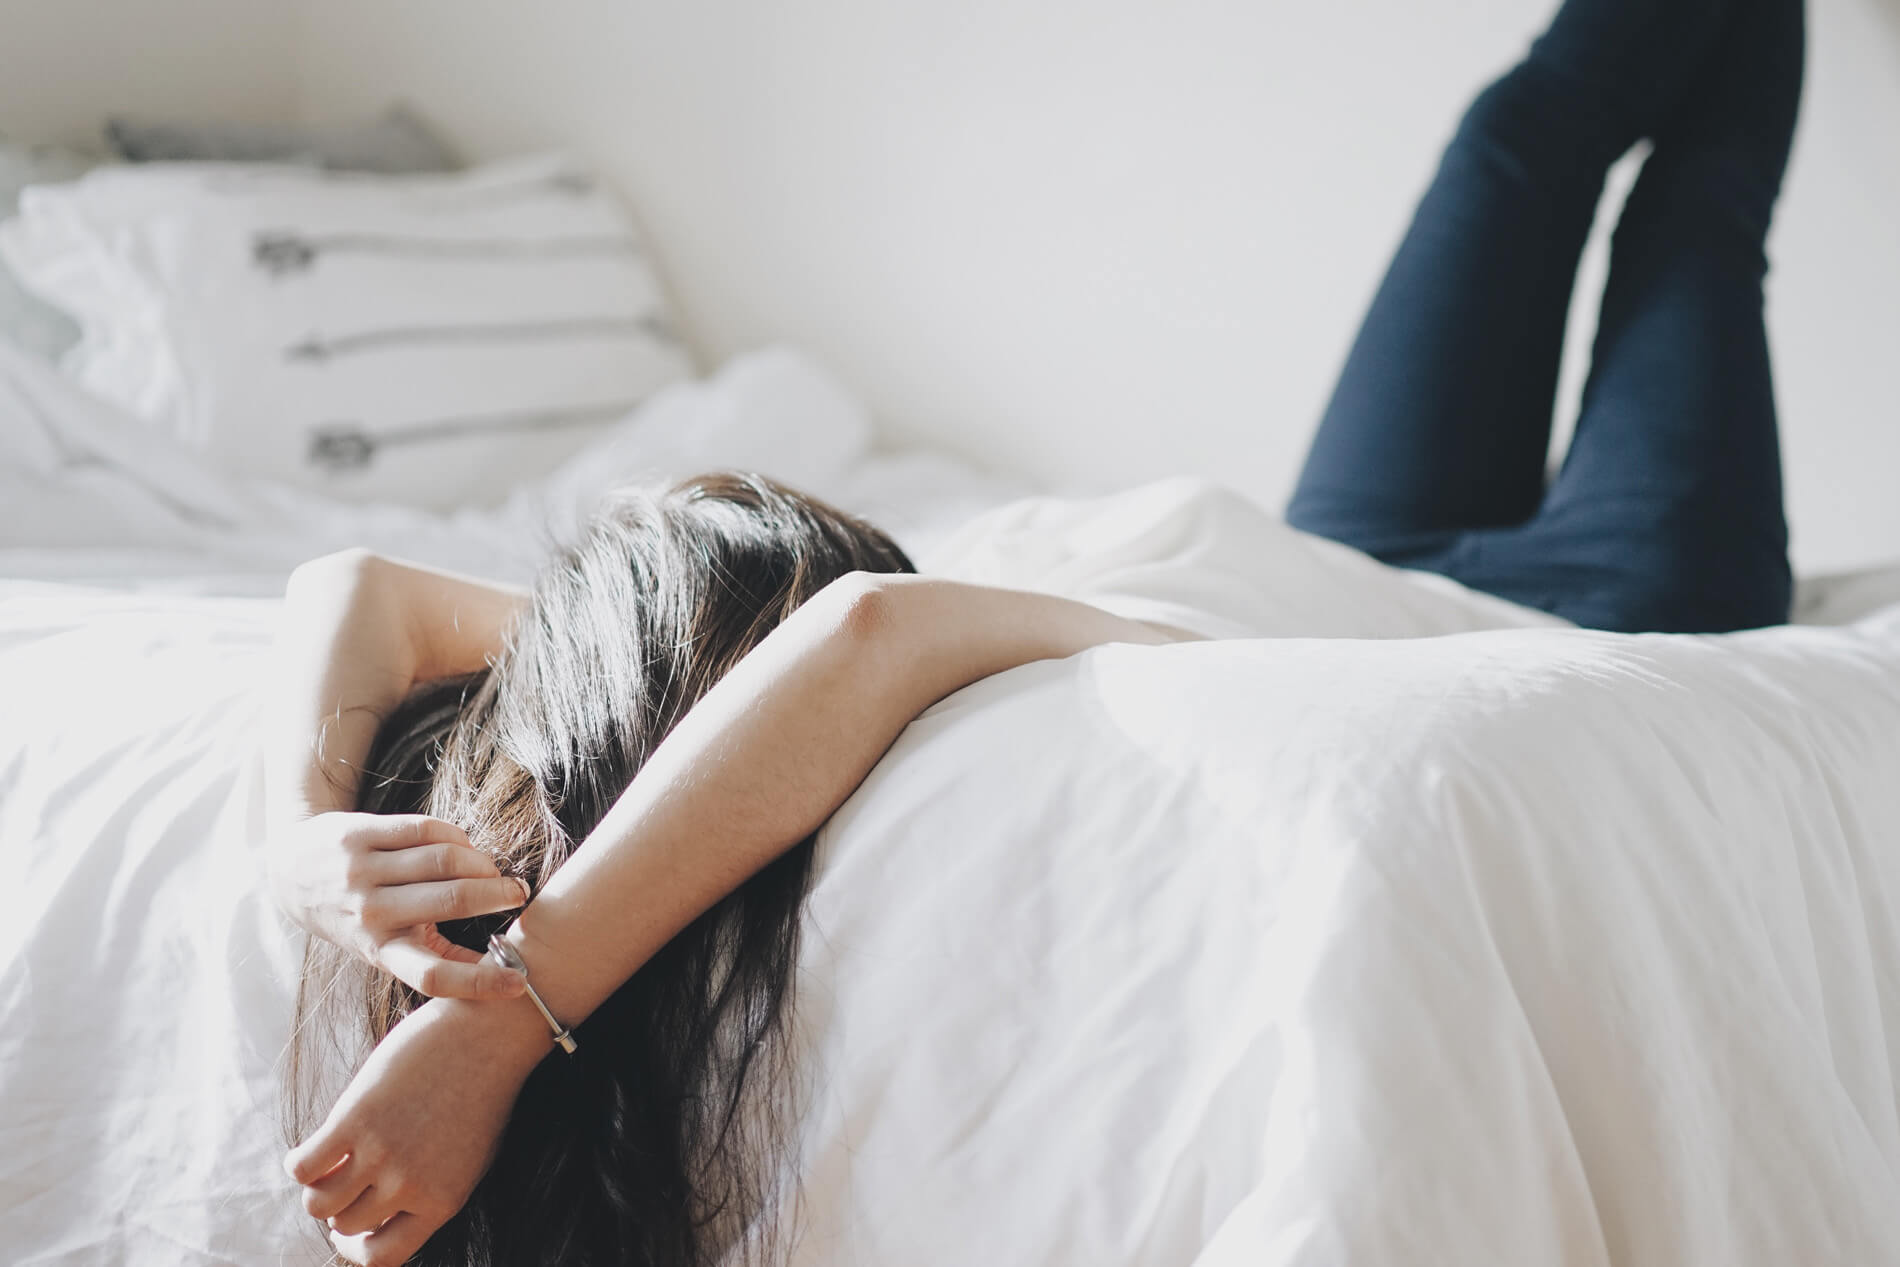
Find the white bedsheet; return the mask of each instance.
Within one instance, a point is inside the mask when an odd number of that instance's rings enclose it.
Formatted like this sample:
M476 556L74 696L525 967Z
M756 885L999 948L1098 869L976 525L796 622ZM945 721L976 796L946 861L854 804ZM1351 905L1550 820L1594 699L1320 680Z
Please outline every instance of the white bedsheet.
M981 683L925 715L832 825L803 969L815 1091L803 1139L809 1228L800 1261L816 1263L1585 1264L1900 1263L1900 1056L1890 1045L1900 1014L1900 619L1848 631L1785 631L1705 640L1519 630L1404 642L1245 642L1105 650Z
M1795 629L1719 638L1637 638L1539 629L1384 642L1285 640L1102 650L979 683L925 714L827 829L801 971L803 1263L1655 1263L1900 1262L1895 1033L1900 1017L1900 611L1841 630ZM318 1261L277 1165L275 1062L288 1024L292 939L252 886L260 791L251 759L252 692L274 609L266 600L99 594L17 582L0 585L0 846L15 892L0 948L0 1238L10 1263L256 1263Z
M294 1234L275 1130L278 1061L288 1030L297 951L250 865L262 794L245 750L255 739L250 687L274 626L274 605L256 600L125 596L7 583L0 590L0 856L17 893L0 932L0 1259L10 1264L263 1264L281 1262Z

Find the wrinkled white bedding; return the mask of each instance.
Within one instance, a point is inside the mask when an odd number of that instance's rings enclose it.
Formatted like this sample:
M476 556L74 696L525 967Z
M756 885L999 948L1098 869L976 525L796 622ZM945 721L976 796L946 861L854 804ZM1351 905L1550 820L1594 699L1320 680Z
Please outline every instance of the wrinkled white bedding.
M1403 641L1284 640L1105 649L978 683L920 718L826 831L800 976L802 1263L1867 1263L1900 1261L1895 1033L1900 1017L1900 610L1852 626L1690 639L1518 630ZM252 692L273 612L266 600L108 595L16 583L0 587L1 835L15 897L0 949L0 1245L30 1264L315 1262L277 1162L275 1063L289 1017L292 940L252 887L260 792L251 760Z
M1900 1262L1900 1060L1886 1036L1900 1025L1900 605L1900 572L1809 587L1807 615L1859 623L1710 638L1626 637L1544 628L1382 641L1285 639L1102 650L978 683L919 719L826 831L799 980L801 1263L1755 1264ZM354 512L222 480L0 352L0 742L0 849L13 889L0 937L0 1260L38 1265L303 1263L323 1259L278 1167L277 1065L289 1021L297 948L254 884L261 827L254 700L276 604L204 591L274 592L291 562L350 541L504 576L523 574L601 486L638 471L761 466L871 514L922 546L996 490L930 457L878 457L857 408L797 358L771 352L634 418L555 481L490 512L445 522L398 510Z
M0 935L0 1260L15 1264L276 1264L294 1238L278 1144L276 1063L288 1032L297 950L251 867L260 827L252 685L274 627L274 605L257 600L126 596L0 583L0 853L14 893Z
M1900 1019L1900 617L1841 631L1790 630L1707 640L1519 630L1404 642L1283 641L1108 649L981 683L923 717L832 825L804 968L815 1091L804 1139L809 1225L802 1261L815 1263L1586 1264L1864 1264L1900 1262L1900 1056L1889 1042Z

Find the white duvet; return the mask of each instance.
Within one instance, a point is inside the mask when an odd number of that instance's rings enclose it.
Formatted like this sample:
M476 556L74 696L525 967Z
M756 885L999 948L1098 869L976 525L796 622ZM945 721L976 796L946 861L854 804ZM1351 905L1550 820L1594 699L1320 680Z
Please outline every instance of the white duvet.
M810 1220L802 1261L815 1263L1742 1264L1900 1263L1900 1058L1889 1044L1900 1017L1900 620L1843 632L1792 631L1709 639L1515 631L1406 642L1288 641L1107 649L978 684L922 718L833 825L804 963L816 1101L803 1138Z
M826 831L800 975L802 1263L1770 1264L1900 1262L1900 1131L1895 1104L1900 987L1900 613L1849 626L1694 639L1521 630L1402 641L1284 640L1105 649L978 683L921 717ZM0 610L0 695L6 699L0 829L13 897L0 954L0 1240L9 1262L46 1264L315 1262L277 1159L275 1062L288 1024L292 941L252 884L259 822L251 692L273 612L265 600L97 597L14 584Z
M796 1260L810 1264L1880 1264L1900 1262L1900 1059L1886 1036L1900 1033L1900 605L1891 572L1808 590L1808 613L1858 623L1717 637L1626 637L1544 627L1426 637L1247 640L1097 651L980 682L919 718L825 831L799 974ZM0 1263L68 1265L318 1263L323 1249L279 1170L278 1065L289 1023L297 945L256 887L261 832L255 706L275 600L177 594L176 562L263 590L297 554L363 534L384 548L518 571L604 468L593 466L479 520L445 524L392 512L356 519L226 482L126 436L0 356L1 490L0 719L0 853L10 888L0 935ZM970 494L875 456L825 383L779 356L629 422L596 458L633 461L644 444L714 466L769 447L845 492ZM1162 605L1198 587L1115 549L1119 516L1070 520L1072 558L1110 559ZM1419 597L1386 635L1443 631L1447 608ZM1205 541L1162 500L1144 504L1189 560ZM1267 622L1278 593L1227 588L1233 620ZM790 400L805 429L777 436L758 422Z

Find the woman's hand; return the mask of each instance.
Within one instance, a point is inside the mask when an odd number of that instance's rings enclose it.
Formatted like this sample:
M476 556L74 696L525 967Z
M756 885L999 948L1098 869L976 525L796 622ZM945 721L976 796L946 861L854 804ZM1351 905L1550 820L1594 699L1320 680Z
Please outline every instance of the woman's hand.
M523 1081L549 1047L547 1027L523 1005L524 1016L500 1016L513 1010L437 1000L406 1016L377 1046L317 1131L286 1156L285 1169L301 1185L305 1211L328 1223L330 1241L345 1259L372 1267L402 1264L464 1204L492 1159Z
M524 977L445 939L436 923L505 911L522 906L530 896L525 882L502 875L490 857L472 846L463 832L452 824L429 816L326 812L304 818L279 831L270 846L272 887L280 907L304 929L360 956L427 995L460 998L509 998L522 994Z

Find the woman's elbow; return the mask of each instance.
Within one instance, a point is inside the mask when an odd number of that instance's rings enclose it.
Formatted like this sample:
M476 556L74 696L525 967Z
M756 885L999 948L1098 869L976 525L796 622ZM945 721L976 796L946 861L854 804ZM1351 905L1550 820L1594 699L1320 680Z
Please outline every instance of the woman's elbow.
M840 641L862 648L877 645L889 639L896 630L900 605L893 577L889 574L853 571L830 583L822 593L827 605L827 613L832 635Z
M314 589L360 588L372 582L387 565L388 559L364 547L351 547L306 561L293 569L287 581L286 592Z

